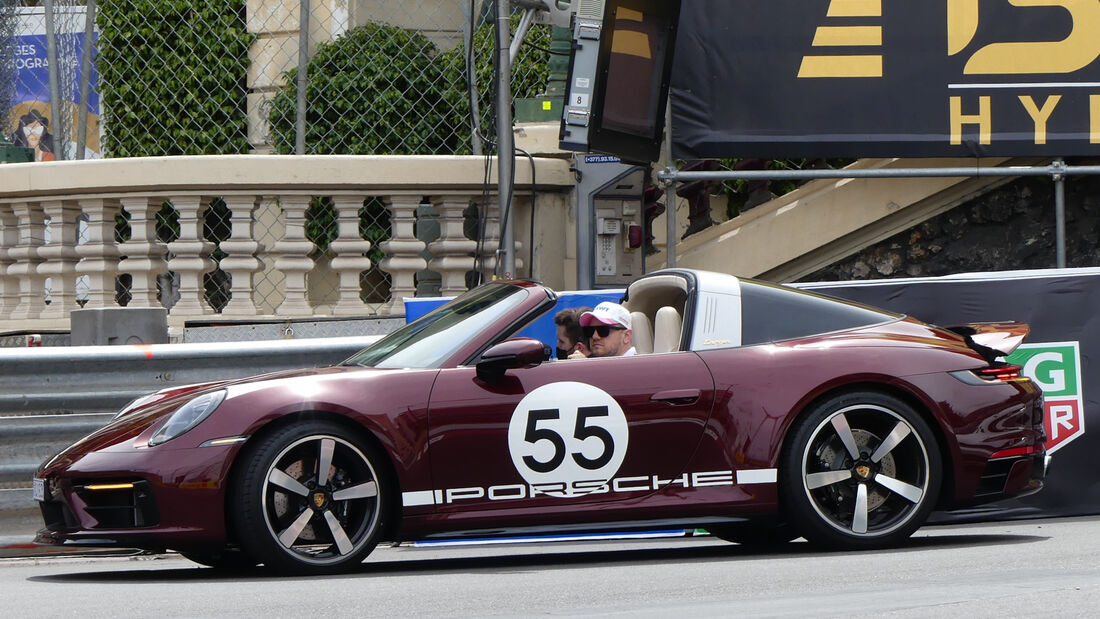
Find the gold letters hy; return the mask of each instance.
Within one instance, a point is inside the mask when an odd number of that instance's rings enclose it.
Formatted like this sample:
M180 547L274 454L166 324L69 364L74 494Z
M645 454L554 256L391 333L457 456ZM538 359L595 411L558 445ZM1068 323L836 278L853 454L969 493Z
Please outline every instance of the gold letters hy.
M981 47L967 62L963 73L973 75L1019 74L1060 74L1071 73L1086 67L1100 56L1100 3L1096 0L1007 0L1016 7L1061 7L1070 13L1073 25L1070 35L1062 41L994 43ZM948 0L948 51L950 56L959 53L972 41L977 31L979 18L979 0Z

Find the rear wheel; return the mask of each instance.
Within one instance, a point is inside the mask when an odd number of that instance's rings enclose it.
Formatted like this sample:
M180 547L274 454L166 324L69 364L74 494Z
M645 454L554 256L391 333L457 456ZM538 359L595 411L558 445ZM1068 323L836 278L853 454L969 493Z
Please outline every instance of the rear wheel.
M231 499L231 512L238 539L247 552L269 567L283 572L313 574L333 573L353 568L373 550L381 535L389 485L383 474L382 455L371 445L341 426L326 421L313 421L282 428L262 439L246 452Z
M810 541L830 548L861 549L888 546L908 537L924 522L935 505L941 485L942 469L940 454L934 434L922 417L905 402L885 394L864 392L843 395L819 404L800 421L783 450L780 483L781 498L796 529Z

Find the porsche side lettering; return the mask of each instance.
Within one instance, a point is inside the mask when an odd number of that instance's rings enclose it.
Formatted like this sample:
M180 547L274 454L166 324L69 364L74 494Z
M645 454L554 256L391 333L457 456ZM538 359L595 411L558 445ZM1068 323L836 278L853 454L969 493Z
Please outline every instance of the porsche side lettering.
M610 480L577 480L566 483L524 484L509 484L486 487L470 487L423 491L403 492L403 503L404 507L450 504L465 500L487 499L491 501L500 501L533 498L542 495L562 498L583 496L589 494L608 494L657 490L670 485L679 485L686 488L741 485L765 483L776 483L776 469L758 469L733 472L729 470L686 473L671 479L661 479L659 475L618 477Z

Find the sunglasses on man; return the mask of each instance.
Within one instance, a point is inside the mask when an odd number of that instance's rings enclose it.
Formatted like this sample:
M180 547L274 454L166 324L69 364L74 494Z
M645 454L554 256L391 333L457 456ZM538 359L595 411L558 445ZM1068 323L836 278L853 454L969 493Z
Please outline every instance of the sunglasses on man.
M598 326L589 326L583 327L584 336L587 338L591 338L594 333L599 335L601 338L605 338L609 336L611 331L620 331L627 330L623 327L604 325Z

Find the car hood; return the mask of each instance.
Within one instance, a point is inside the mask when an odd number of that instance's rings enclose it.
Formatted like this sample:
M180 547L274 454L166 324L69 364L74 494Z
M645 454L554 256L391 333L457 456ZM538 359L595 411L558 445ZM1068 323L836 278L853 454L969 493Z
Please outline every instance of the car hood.
M377 376L407 371L378 369L355 366L333 366L331 367L280 371L235 380L217 381L167 388L141 399L105 426L75 443L49 461L49 465L59 464L68 459L94 451L132 451L143 447L143 443L165 419L185 403L201 393L222 389L227 391L227 398L209 418L187 433L189 435L217 417L215 425L238 426L249 423L246 418L236 423L223 423L227 417L256 417L254 408L250 405L241 405L234 400L264 401L266 391L274 394L270 400L286 399L285 394L314 390L318 384L340 382L341 377L354 377L355 382L368 381ZM162 446L169 449L191 446L192 441L179 441L175 439Z

